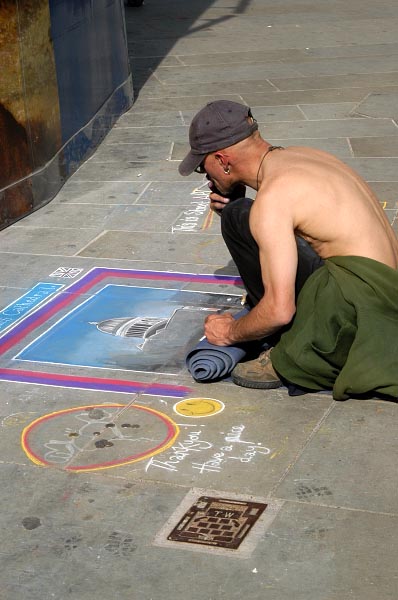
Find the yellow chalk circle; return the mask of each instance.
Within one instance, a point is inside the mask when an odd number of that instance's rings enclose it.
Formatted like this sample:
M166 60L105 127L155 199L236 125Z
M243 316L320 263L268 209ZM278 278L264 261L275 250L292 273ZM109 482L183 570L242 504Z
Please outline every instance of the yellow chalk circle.
M173 407L175 412L181 416L193 418L198 418L212 416L223 411L225 406L221 401L209 398L189 398L178 402Z

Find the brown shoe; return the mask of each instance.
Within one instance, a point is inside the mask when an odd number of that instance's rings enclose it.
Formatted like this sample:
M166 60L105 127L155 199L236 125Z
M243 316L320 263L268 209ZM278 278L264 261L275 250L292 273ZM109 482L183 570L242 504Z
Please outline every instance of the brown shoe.
M257 359L238 364L232 371L232 381L236 384L244 387L256 389L273 389L281 387L282 383L277 374L273 368L270 356L272 348L263 352L262 352Z

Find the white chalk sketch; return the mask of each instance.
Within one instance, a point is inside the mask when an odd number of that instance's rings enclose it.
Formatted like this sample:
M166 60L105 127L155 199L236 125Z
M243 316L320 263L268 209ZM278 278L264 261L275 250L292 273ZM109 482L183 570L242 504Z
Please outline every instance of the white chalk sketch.
M103 445L112 446L134 441L134 446L139 445L142 441L146 445L147 442L155 443L160 440L154 438L144 437L141 433L136 434L141 425L133 424L119 425L113 422L114 412L103 408L93 408L74 414L69 414L67 419L78 422L76 428L68 426L63 429L63 439L50 439L42 445L47 449L43 456L46 461L57 464L66 464L84 449L87 449L88 442L97 440L101 441L100 437L105 427L112 432L110 436L108 433L103 441ZM92 450L95 451L96 447L94 442Z
M48 276L50 277L61 278L70 279L74 278L80 274L84 269L80 268L64 267L59 267L53 272Z
M169 318L144 316L134 317L114 317L98 322L90 322L91 325L95 325L98 331L108 334L124 338L142 338L143 342L136 345L139 350L151 352L155 343L160 342L162 345L168 333L167 329L172 330L174 326L179 326L179 321L187 323L186 317L190 319L190 322L195 322L195 318L196 314L200 313L203 320L203 311L207 311L214 312L214 309L187 306L175 309ZM147 347L150 340L153 343ZM157 335L156 339L152 337Z

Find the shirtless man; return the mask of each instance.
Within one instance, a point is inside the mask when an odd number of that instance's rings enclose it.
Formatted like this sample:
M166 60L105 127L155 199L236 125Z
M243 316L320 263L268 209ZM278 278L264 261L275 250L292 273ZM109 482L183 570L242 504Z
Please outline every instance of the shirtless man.
M195 170L206 173L209 180L211 208L221 214L223 236L237 265L248 293L251 311L236 321L230 313L209 316L205 323L205 335L210 343L223 346L264 338L289 327L274 348L264 353L256 360L238 365L233 372L233 380L240 385L263 388L278 387L284 380L306 389L333 387L347 361L349 352L357 339L362 344L366 322L354 333L359 318L352 306L362 314L364 310L377 320L385 313L384 307L361 304L380 281L387 289L380 289L381 297L398 295L398 243L379 202L365 181L354 171L335 157L325 152L304 147L275 148L262 139L249 107L222 100L209 104L196 115L190 129L191 150L178 169L184 176ZM381 376L370 388L396 397L398 393L398 364L395 360L396 375ZM258 191L254 202L247 199L230 201L229 197L242 183ZM357 388L344 380L345 390L335 390L335 397L344 397ZM392 307L391 319L398 322L398 303ZM393 335L388 322L380 335ZM298 291L300 300L293 326L289 326L295 314ZM361 306L357 307L350 294L357 295ZM328 313L325 308L329 299L333 301ZM301 365L299 358L303 353L308 355ZM394 352L389 341L385 351ZM359 283L369 278L364 287ZM359 393L368 392L359 386ZM340 338L345 342L340 350ZM301 290L307 291L303 300Z

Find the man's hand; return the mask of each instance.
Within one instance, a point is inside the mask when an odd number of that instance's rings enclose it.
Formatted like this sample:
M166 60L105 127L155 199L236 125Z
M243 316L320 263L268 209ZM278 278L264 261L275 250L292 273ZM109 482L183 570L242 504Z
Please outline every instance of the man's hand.
M236 341L233 336L233 327L236 322L230 313L223 314L214 314L207 317L205 321L204 332L208 342L215 345L224 346L232 345Z
M236 199L245 197L246 190L246 186L242 184L237 185L227 197L223 196L217 189L212 181L209 181L208 185L211 191L209 196L210 202L210 208L218 214L222 214L221 213L226 204Z
M221 214L221 211L230 200L226 197L224 197L217 192L214 192L212 190L209 196L210 202L210 209L217 213L217 214Z

